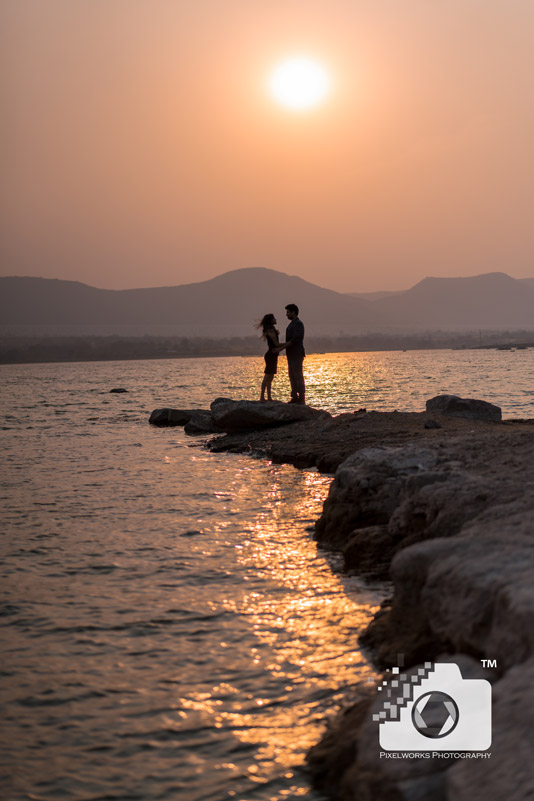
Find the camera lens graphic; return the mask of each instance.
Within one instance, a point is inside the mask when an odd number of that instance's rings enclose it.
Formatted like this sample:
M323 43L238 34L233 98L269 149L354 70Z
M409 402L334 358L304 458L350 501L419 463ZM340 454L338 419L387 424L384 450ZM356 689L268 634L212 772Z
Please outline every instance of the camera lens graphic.
M455 728L459 719L459 712L456 702L448 695L441 692L433 691L419 697L413 707L412 712L412 722L417 731L426 737L436 739L449 735Z

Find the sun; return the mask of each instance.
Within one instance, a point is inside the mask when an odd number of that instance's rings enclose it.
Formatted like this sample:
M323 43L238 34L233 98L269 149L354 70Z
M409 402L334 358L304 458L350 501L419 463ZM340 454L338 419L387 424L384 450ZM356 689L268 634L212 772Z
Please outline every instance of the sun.
M330 90L330 78L326 70L320 63L308 58L294 57L281 63L275 68L270 77L269 86L271 93L279 103L291 109L298 111L310 109L320 104L326 97Z

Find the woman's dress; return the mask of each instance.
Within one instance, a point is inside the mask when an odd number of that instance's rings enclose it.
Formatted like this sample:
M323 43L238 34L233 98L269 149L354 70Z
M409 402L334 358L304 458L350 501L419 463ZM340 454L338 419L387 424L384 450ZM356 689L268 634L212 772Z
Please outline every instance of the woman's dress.
M278 353L275 353L273 349L278 346L273 337L266 333L266 338L268 346L268 351L264 354L265 364L265 374L273 375L277 373Z

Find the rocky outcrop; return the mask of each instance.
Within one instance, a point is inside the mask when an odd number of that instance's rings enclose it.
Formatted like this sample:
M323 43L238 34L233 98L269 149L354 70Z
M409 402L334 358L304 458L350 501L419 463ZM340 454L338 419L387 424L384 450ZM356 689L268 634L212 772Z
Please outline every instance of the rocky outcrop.
M529 470L534 443L530 428L523 427L492 439L473 431L466 436L439 440L431 446L375 447L358 451L339 466L316 531L320 544L344 551L346 565L360 573L392 578L394 590L361 639L381 666L394 666L400 653L415 674L423 661L449 658L472 672L477 668L481 678L489 678L479 660L495 660L497 668L491 760L380 759L376 715L378 701L366 696L352 709L347 711L308 757L317 782L331 797L345 801L366 799L466 801L470 798L498 801L504 797L527 801L534 791L524 743L534 716L519 700L531 683L534 658L534 478Z
M346 566L361 573L393 578L395 589L393 605L378 616L365 638L375 648L380 664L394 664L396 653L405 652L410 663L432 656L445 647L491 658L497 657L505 668L528 656L534 643L524 632L525 626L534 624L528 613L530 603L534 609L534 592L529 591L533 568L534 544L534 484L524 481L524 464L519 453L515 465L509 460L507 477L487 469L484 476L472 471L478 462L481 469L483 454L465 440L452 440L433 450L412 445L401 448L370 447L351 455L337 470L316 529L317 540L323 546L344 551ZM475 463L471 465L460 460L466 447ZM508 619L514 606L513 620Z
M467 652L481 657L497 659L500 672L534 655L534 525L519 508L526 499L488 510L462 528L459 536L420 543L397 554L391 566L391 575L396 589L389 614L368 631L367 642L375 645L379 661L383 664L393 664L397 653L404 652L409 663L427 658L446 645L451 652ZM529 516L534 512L534 494L530 493Z
M295 423L290 426L269 427L242 433L233 433L210 441L209 448L214 452L250 452L263 453L274 462L294 464L299 467L315 467L322 472L334 472L344 460L356 451L369 447L384 446L399 446L409 443L434 444L459 435L469 436L475 432L479 438L488 437L494 444L501 437L506 438L511 427L525 432L525 424L507 421L498 426L492 423L442 416L438 428L427 428L428 416L424 413L359 411L352 413L346 413L332 417L327 416Z
M475 420L482 420L500 422L502 418L502 413L500 407L482 400L472 399L464 399L457 396L444 394L434 397L426 402L426 411L460 418Z
M303 405L278 402L265 402L242 400L237 401L226 398L218 398L211 403L211 411L214 423L222 430L229 433L253 430L299 422L330 419L330 415L326 412Z
M183 426L186 433L193 434L247 432L266 429L293 423L313 422L330 420L331 416L326 412L303 405L288 404L280 402L238 401L226 398L218 398L212 402L210 410L181 410L170 408L155 409L150 415L149 423L158 426Z

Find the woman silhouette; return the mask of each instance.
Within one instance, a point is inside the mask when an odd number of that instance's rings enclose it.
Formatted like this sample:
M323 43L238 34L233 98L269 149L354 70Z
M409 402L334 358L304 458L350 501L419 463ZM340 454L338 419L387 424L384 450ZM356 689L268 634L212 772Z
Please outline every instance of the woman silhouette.
M275 349L279 346L279 332L276 328L276 317L272 314L266 314L262 319L255 327L262 330L262 337L267 341L268 349L264 356L265 362L265 366L264 377L262 381L260 401L272 401L271 387L274 376L277 372L278 353ZM264 397L267 392L267 398Z

